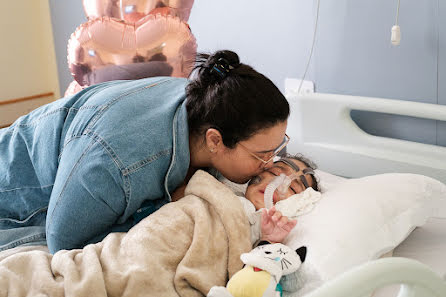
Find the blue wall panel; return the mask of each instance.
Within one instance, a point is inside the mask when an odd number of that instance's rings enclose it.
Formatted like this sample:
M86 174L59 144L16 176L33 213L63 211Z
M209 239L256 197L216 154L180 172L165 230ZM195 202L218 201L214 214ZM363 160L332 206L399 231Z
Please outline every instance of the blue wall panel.
M53 28L53 32L56 55L59 78L60 91L62 97L69 84L73 79L68 68L67 57L67 44L71 35L79 25L87 21L83 8L81 0L70 1L50 0L51 18Z
M411 100L429 103L437 103L437 18L436 1L402 1L399 22L402 33L401 45L394 47L390 42L390 30L395 23L396 1L380 0L371 1L367 0L340 0L336 1L323 1L321 5L320 27L314 60L316 88L318 92L334 93ZM400 116L362 112L353 112L352 117L361 128L371 134L414 141L436 144L436 122Z
M438 28L439 32L438 55L438 103L446 106L446 2L438 0L439 12ZM446 122L438 122L437 131L437 142L439 145L446 146Z

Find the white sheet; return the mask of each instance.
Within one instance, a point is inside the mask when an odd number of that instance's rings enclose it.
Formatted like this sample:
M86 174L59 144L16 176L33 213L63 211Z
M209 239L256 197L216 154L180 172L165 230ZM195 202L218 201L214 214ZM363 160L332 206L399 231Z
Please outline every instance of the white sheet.
M423 226L415 229L407 239L394 250L394 256L412 258L428 265L436 272L444 278L446 273L446 218L432 218Z
M430 218L424 226L416 228L393 252L393 257L405 257L417 260L429 266L437 273L441 276L446 279L446 217L442 217L446 214L446 200L445 198L439 206L438 213L441 217ZM320 170L316 170L316 176L320 179L320 183L323 192L329 188L334 187L344 180L347 179Z
M429 266L434 271L446 280L446 218L431 218L424 226L416 228L409 236L406 240L401 243L398 247L394 249L393 256L396 257L404 257L414 259ZM376 291L373 297L390 297L396 296L400 286L390 286Z
M446 218L443 218L446 211L446 198L439 207L438 212L441 217L434 218L430 218L424 226L416 228L393 252L393 257L404 257L413 259L425 264L446 280ZM322 171L316 169L316 175L319 179L322 192L328 189L336 186L346 178L341 177ZM399 286L390 286L376 291L373 297L396 297L399 290Z

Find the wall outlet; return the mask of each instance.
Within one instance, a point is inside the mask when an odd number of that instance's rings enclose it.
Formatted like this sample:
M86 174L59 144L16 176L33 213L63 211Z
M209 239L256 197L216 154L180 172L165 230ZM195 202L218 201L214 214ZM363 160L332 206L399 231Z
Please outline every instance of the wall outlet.
M298 91L301 81L300 79L292 78L286 78L285 81L285 96L290 96L297 95ZM314 84L312 81L304 80L301 87L300 91L300 95L312 93L314 93Z

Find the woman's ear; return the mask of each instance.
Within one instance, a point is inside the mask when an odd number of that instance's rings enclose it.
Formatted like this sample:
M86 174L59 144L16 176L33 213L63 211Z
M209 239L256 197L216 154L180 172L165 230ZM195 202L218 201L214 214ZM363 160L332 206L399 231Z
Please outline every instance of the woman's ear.
M216 129L212 128L208 128L205 135L206 141L206 145L208 149L211 153L215 153L220 149L223 144L222 137L221 133Z

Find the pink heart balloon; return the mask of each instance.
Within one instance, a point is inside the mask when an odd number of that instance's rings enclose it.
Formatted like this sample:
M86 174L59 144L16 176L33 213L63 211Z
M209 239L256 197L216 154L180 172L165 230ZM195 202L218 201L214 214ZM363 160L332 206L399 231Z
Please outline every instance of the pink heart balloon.
M75 94L82 90L83 88L79 85L77 81L73 80L69 85L66 90L64 94L64 97L70 96Z
M175 17L158 15L149 15L134 24L129 24L123 21L108 17L92 20L80 25L72 35L68 43L68 63L70 71L81 87L115 79L136 79L154 76L188 77L193 67L196 55L196 41L187 24Z
M166 12L170 15L178 17L183 21L187 23L194 0L83 0L84 11L90 20L102 17L107 16L123 20L130 23L134 23L145 16L151 14L162 13L164 16Z

